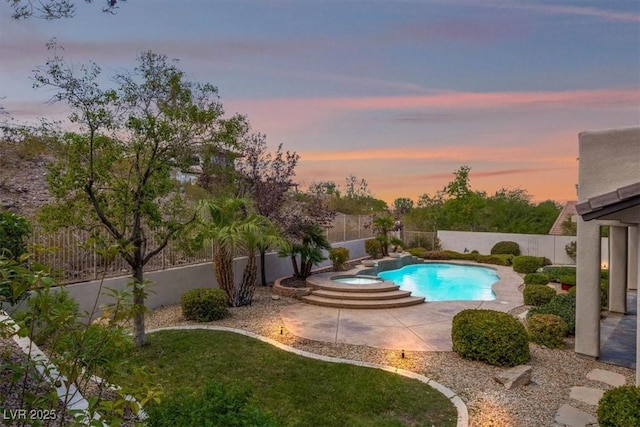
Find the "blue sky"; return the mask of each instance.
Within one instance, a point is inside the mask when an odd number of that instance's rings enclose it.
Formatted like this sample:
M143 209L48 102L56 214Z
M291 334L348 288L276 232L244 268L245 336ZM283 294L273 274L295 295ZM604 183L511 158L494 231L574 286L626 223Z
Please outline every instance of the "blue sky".
M640 2L634 1L376 0L208 1L130 0L122 4L115 15L103 14L101 0L91 5L80 2L75 19L11 21L8 3L0 2L0 102L18 121L31 120L37 117L64 117L64 106L44 104L52 93L31 89L32 70L47 61L46 41L56 36L66 58L78 64L94 60L107 74L134 67L137 54L148 49L176 58L189 79L216 84L227 112L247 114L254 130L264 133L273 147L280 143L301 155L296 178L303 184L330 179L341 185L350 173L367 180L374 195L389 202L398 197L413 197L441 189L460 165L470 165L472 188L492 192L502 187L527 189L536 201L551 199L562 201L576 199L578 132L640 125Z

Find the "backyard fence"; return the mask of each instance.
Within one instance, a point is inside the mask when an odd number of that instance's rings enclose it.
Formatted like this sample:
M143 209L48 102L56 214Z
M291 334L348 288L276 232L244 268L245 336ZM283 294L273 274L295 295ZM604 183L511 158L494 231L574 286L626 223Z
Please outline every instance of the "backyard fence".
M32 226L32 234L28 243L34 251L33 260L49 267L58 275L60 282L65 284L92 280L102 277L112 277L130 275L130 267L120 255L108 260L104 258L96 243L91 243L91 234L87 231L74 229L61 229L54 232L47 232L35 222ZM186 253L177 242L170 241L168 245L145 266L145 272L157 271L175 267L197 264L211 261L213 253L213 246L209 245L194 253ZM372 219L368 216L346 215L339 214L335 219L332 227L327 229L327 236L330 242L334 243L368 238L373 236L373 232L370 226ZM147 246L151 251L157 242L148 241ZM237 252L237 256L246 255Z

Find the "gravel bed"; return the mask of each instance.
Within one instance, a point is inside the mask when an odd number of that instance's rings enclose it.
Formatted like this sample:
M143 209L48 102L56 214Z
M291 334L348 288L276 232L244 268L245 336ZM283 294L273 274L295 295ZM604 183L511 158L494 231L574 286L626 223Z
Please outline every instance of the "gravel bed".
M554 426L555 415L562 404L568 403L595 416L596 407L570 399L570 389L574 386L589 386L604 389L610 388L605 384L588 380L586 376L592 369L600 368L623 374L630 385L635 382L635 374L633 370L580 358L573 352L573 340L567 339L565 349L548 349L531 343L531 359L528 364L533 368L531 385L509 391L492 378L503 369L482 363L464 360L453 352L406 352L406 359L401 359L398 351L386 350L363 346L317 342L296 337L286 330L280 335L281 320L278 313L283 306L300 302L294 299L283 297L274 300L269 287L258 287L251 307L230 308L230 316L222 320L208 323L212 325L244 329L275 340L295 348L323 355L393 366L422 374L453 390L467 404L470 414L470 426L510 426L545 427ZM146 317L146 330L170 326L196 324L185 320L182 316L180 305L155 309Z

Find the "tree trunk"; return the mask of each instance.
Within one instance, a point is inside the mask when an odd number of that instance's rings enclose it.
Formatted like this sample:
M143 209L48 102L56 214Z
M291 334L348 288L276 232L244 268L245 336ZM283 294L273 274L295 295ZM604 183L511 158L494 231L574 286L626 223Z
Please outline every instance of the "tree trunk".
M215 253L213 261L215 269L215 273L218 284L227 294L229 305L233 307L237 306L237 301L234 281L233 262L233 258L227 249L219 248Z
M265 257L266 252L266 248L262 246L260 246L259 251L260 249L261 279L261 283L262 287L267 285L266 278L266 265L265 267L266 261L265 262L266 256Z
M255 252L250 251L248 258L248 262L244 270L244 271L238 297L240 306L251 305L257 282L257 265Z
M145 317L144 319L145 311L144 300L145 294L144 290L141 286L144 284L143 269L142 265L133 267L134 273L134 277L133 300L135 311L133 322L133 329L134 341L137 347L146 345L147 341L145 330Z
M296 278L300 278L300 272L298 268L297 259L296 255L294 254L292 254L290 258L291 258L292 266L294 273L294 277Z

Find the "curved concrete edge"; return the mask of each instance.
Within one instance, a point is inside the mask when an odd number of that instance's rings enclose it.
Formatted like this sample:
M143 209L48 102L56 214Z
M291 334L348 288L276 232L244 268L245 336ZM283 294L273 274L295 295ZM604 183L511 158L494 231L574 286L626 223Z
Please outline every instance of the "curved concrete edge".
M358 366L379 369L401 375L405 377L418 380L430 386L448 398L455 407L458 413L457 420L457 427L468 427L469 423L469 415L467 405L453 391L443 385L420 374L390 366L320 355L291 347L270 338L259 335L245 330L226 327L195 325L185 325L181 326L158 328L146 331L146 333L151 333L168 330L213 330L231 332L254 338L272 345L278 348L304 357L334 363L343 363Z

